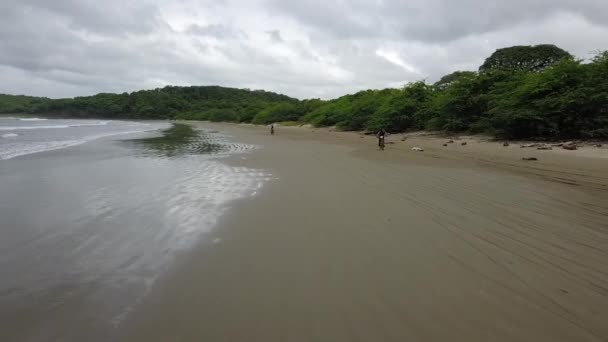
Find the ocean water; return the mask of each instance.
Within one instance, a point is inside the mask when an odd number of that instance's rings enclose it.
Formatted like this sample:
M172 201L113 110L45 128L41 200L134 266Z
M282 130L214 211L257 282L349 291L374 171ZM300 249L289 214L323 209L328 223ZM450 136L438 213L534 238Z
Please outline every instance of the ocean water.
M0 160L9 159L23 155L64 148L81 144L102 138L117 135L137 133L158 129L160 124L119 121L97 120L50 120L39 118L28 118L0 117Z
M231 201L253 196L271 177L268 171L234 166L224 162L227 157L252 152L257 147L239 143L218 132L195 130L185 125L160 122L136 122L89 120L29 120L0 118L0 277L0 340L46 341L50 335L59 340L109 340L114 332L181 252L196 246L220 242L214 234L218 221L229 209ZM28 329L16 329L25 322ZM80 329L71 329L76 323Z

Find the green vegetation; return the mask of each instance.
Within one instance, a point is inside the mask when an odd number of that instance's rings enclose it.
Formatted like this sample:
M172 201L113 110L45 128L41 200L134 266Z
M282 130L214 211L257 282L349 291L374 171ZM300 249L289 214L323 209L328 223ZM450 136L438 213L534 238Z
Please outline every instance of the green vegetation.
M225 88L217 86L195 87L177 87L170 86L160 89L139 91L131 93L115 94L101 93L94 96L52 100L44 98L28 98L18 101L21 97L4 95L0 100L0 113L15 113L19 112L40 113L52 116L110 118L171 119L182 119L249 122L260 112L278 104L286 104L299 103L296 99L270 92ZM16 108L12 103L20 103L22 107ZM5 110L3 97L7 99L7 105Z
M10 95L0 94L0 113L20 113L33 112L40 104L45 103L50 100L46 98L33 97L27 96L16 96Z
M393 132L422 129L451 131L484 132L507 138L608 138L608 52L600 53L590 61L575 60L569 53L552 45L529 46L518 46L498 50L484 62L479 71L457 71L443 77L436 84L428 84L422 81L410 83L399 89L368 90L327 101L315 99L301 101L276 93L217 87L174 87L120 94L99 94L95 96L53 100L20 96L0 95L0 113L21 112L44 114L50 116L201 120L261 123L288 122L308 123L318 126L335 126L343 130L375 130L381 127Z
M526 46L516 46L499 49L486 59L482 66L478 69L482 72L494 70L519 71L541 71L559 62L564 59L573 59L573 56L564 50L553 45L544 44L546 45Z

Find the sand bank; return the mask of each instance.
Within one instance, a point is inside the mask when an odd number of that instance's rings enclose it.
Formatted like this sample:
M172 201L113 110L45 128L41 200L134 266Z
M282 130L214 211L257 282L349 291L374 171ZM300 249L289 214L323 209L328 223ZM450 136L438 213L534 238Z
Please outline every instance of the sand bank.
M200 124L229 133L241 141L263 147L253 153L229 160L230 164L266 169L275 177L253 198L233 203L217 229L204 238L194 251L187 253L123 325L125 339L131 341L555 341L604 341L608 339L608 172L608 159L551 151L526 150L516 145L505 147L496 142L469 141L465 147L457 143L444 147L441 137L389 137L387 151L377 152L373 137L317 129L279 128L273 137L262 127L215 124ZM521 160L531 154L540 160L531 162ZM412 146L425 148L424 152L411 151Z

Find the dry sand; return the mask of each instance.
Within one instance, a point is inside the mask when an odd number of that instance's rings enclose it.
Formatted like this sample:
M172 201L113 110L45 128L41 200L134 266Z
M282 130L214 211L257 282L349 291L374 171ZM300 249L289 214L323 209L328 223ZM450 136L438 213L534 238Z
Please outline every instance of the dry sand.
M592 158L555 151L521 150L518 145L503 148L499 143L469 141L466 147L457 143L443 148L443 138L411 137L402 143L400 136L390 136L386 152L376 151L374 139L356 134L281 127L273 137L262 127L204 124L230 133L241 141L264 146L250 155L233 158L230 163L265 168L279 178L265 185L254 199L235 203L218 228L203 239L198 248L182 257L123 326L126 341L511 341L608 341L608 158ZM523 156L538 156L539 162L521 161ZM425 148L424 153L410 150L414 145Z

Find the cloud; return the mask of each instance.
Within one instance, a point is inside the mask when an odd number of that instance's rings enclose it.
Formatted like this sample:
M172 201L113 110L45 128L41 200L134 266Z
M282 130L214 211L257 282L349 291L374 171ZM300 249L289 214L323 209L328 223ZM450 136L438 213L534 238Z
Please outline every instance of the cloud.
M392 63L401 67L409 72L419 74L419 71L413 66L404 61L400 54L394 51L379 49L375 51L376 55L384 58L388 61Z
M316 29L339 38L356 38L375 37L440 42L456 40L468 35L502 30L513 27L530 20L541 21L559 12L578 14L597 25L606 25L608 21L608 6L603 0L583 0L574 2L570 0L512 0L507 2L503 0L461 0L457 1L443 0L413 0L409 1L391 0L372 0L326 1L322 0L294 1L270 0L271 8L285 16L289 16L303 25Z
M19 6L26 11L45 12L49 17L58 16L63 18L70 28L77 30L81 30L95 34L116 34L139 33L150 33L163 26L158 9L153 3L144 0L138 1L122 1L114 3L104 1L90 0L18 0Z
M236 29L232 27L221 24L212 24L206 25L190 24L184 32L195 35L205 36L212 37L218 39L227 39L242 38L246 38L246 34L242 31Z
M270 90L301 98L330 98L364 89L394 86L421 79L435 81L445 74L457 70L474 70L497 48L519 44L553 43L582 58L588 58L590 51L608 49L608 3L602 0L512 0L507 3L496 0L409 0L320 0L298 1L270 0L104 0L5 0L0 3L0 92L59 97L87 95L99 92L122 92L167 85L218 85Z
M272 30L266 31L270 38L273 42L279 43L283 42L283 38L281 36L280 31L275 29L276 30Z

